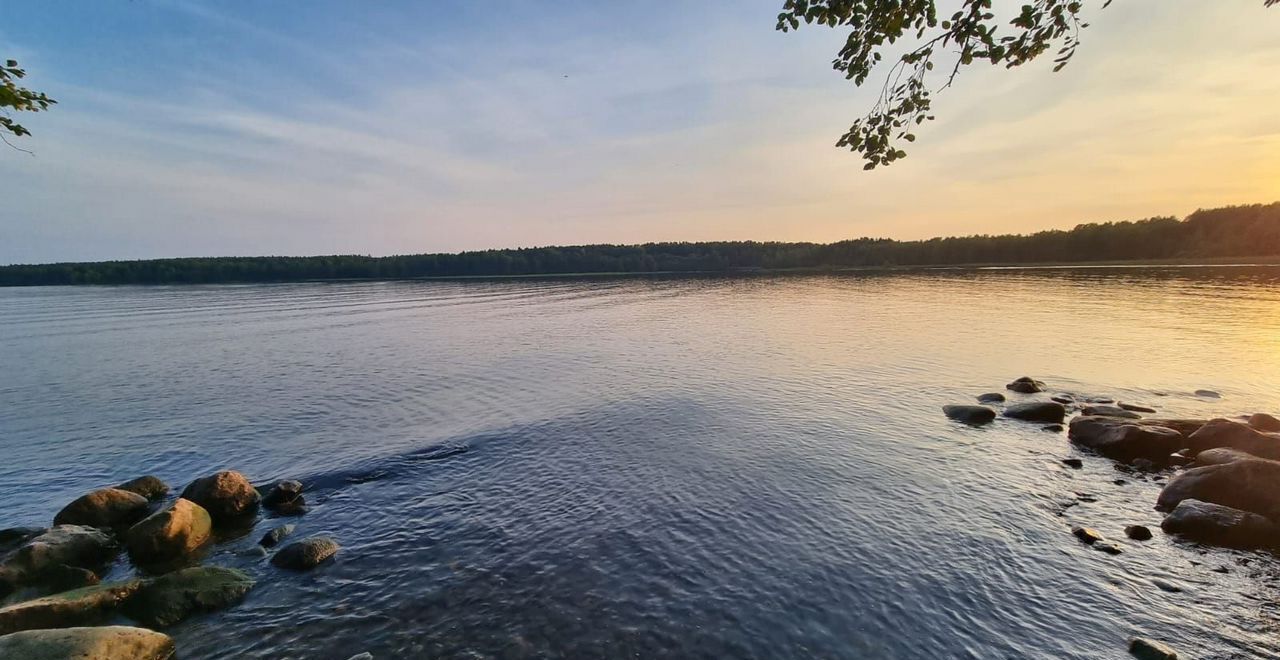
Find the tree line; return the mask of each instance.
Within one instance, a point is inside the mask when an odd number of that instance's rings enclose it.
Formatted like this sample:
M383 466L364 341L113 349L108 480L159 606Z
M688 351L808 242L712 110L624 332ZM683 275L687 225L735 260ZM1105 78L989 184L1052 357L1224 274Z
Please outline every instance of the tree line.
M1070 230L1050 230L1027 235L978 235L911 241L863 238L826 244L751 241L650 243L639 245L593 245L525 248L378 257L356 255L187 258L0 266L0 286L96 284L158 284L280 282L334 279L391 279L433 277L543 275L581 273L731 272L764 269L824 269L993 264L1032 264L1280 256L1280 206L1279 202L1196 211L1186 218L1159 217L1136 221L1081 224Z

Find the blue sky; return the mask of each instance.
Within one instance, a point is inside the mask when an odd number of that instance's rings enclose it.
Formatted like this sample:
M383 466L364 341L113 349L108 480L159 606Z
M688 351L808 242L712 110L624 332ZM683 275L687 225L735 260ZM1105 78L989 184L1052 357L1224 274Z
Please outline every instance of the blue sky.
M870 98L828 68L842 35L820 27L783 35L772 30L780 0L673 2L284 2L4 0L0 55L19 59L29 72L28 83L61 101L53 111L21 118L36 135L21 142L36 156L0 149L0 263L225 254L401 253L570 243L732 239L829 240L865 235L911 238L942 234L1023 231L1094 221L1189 213L1198 206L1280 200L1280 9L1263 10L1261 0L1121 2L1098 14L1075 63L1055 76L1045 62L1012 72L973 69L934 104L940 120L923 131L909 159L886 170L863 172L858 158L831 145Z

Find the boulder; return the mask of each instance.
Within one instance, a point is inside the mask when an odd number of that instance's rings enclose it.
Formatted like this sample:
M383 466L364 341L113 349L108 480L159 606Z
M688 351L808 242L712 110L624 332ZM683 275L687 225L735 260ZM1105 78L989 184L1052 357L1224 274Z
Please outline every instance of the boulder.
M196 613L220 610L240 602L254 585L254 581L246 574L239 570L221 567L193 567L167 574L144 584L137 594L129 600L124 609L125 614L145 625L153 627L163 627L175 624Z
M1273 548L1280 542L1280 528L1270 520L1258 514L1194 499L1183 499L1162 522L1161 528L1166 532L1203 543L1240 549Z
M1259 431L1248 425L1240 422L1220 418L1211 420L1189 436L1187 446L1194 452L1221 447L1229 447L1243 451L1258 457L1276 460L1280 458L1280 434Z
M150 516L136 524L125 533L125 543L131 558L138 564L153 564L169 562L190 555L208 541L212 533L212 521L208 512L201 506L184 498L179 498L169 507Z
M1022 393L1035 393L1044 391L1044 383L1025 376L1017 379L1012 382L1007 384L1006 387L1009 390Z
M36 527L14 527L12 528L0 529L0 556L26 542L28 540L44 533L48 529Z
M1273 416L1265 413L1255 413L1249 417L1248 422L1249 426L1259 431L1268 432L1280 432L1280 420Z
M333 539L326 537L313 537L287 545L276 553L271 560L272 564L280 568L295 570L307 570L313 568L331 557L339 550L339 546Z
M980 425L988 423L995 419L996 415L994 410L985 406L973 405L948 405L943 407L944 414L949 418L956 421L971 425Z
M169 493L170 487L157 477L153 476L147 475L119 484L116 488L140 495L153 502L162 499Z
M1139 541L1145 541L1153 538L1153 534L1149 528L1143 525L1131 525L1124 528L1125 533L1128 538Z
M1001 403L1007 400L1003 394L996 392L991 393L985 393L977 396L977 401L980 403Z
M283 480L273 486L262 500L262 505L275 513L285 515L297 515L305 512L305 500L302 495L303 484L296 480Z
M1185 437L1176 430L1164 427L1132 423L1128 420L1103 416L1085 416L1073 419L1069 425L1068 438L1075 444L1112 459L1126 462L1142 459L1165 462L1170 454L1184 447Z
M173 641L166 635L145 629L123 626L105 626L23 631L0 637L0 658L7 658L27 660L168 660L174 657L175 647Z
M81 568L96 572L117 554L119 548L109 535L95 528L75 525L61 525L52 528L42 534L28 540L8 555L0 566L0 593L6 593L17 587L39 583L53 572L60 571L66 567Z
M92 624L103 620L116 611L118 607L141 588L141 581L133 580L128 582L97 585L60 593L0 608L0 634L7 634L24 630L51 628L61 628Z
M1034 401L1015 404L1006 408L1003 414L1008 417L1025 421L1053 423L1060 423L1064 420L1066 412L1065 407L1057 402Z
M1157 413L1156 409L1150 407L1122 402L1117 405L1124 410L1139 413Z
M1280 462L1260 459L1242 459L1227 463L1186 469L1180 472L1164 486L1157 499L1157 509L1171 512L1182 500L1193 499L1251 512L1273 520L1280 518L1280 490L1274 486L1280 482Z
M103 488L81 496L63 508L54 518L54 525L82 525L106 529L121 528L131 525L147 515L149 503L146 498L136 493L115 488Z
M269 548L278 545L280 542L294 531L296 525L288 524L274 528L266 533L259 541L260 546Z
M1069 395L1061 394L1055 394L1050 397L1050 400L1056 402L1061 403L1065 405L1072 405L1076 403L1075 399Z
M1140 660L1177 660L1179 655L1170 647L1160 642L1144 638L1134 638L1130 640L1129 653Z
M100 579L96 572L87 569L60 564L43 572L40 578L40 586L47 588L51 592L63 592L99 584Z
M238 522L257 511L260 497L257 491L241 473L234 471L222 471L210 476L197 479L187 486L180 496L197 504L207 510L215 525Z
M1202 451L1196 454L1191 464L1194 467L1223 464L1241 460L1253 459L1258 460L1264 460L1246 452L1240 450L1227 447L1220 447Z
M1090 405L1084 407L1081 411L1083 415L1090 416L1102 416L1132 419L1139 419L1142 417L1136 413L1114 405Z

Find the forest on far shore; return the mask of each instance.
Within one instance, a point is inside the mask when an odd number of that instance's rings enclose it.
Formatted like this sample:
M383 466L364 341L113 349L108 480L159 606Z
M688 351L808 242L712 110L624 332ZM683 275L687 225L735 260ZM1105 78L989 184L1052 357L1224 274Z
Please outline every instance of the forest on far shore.
M95 284L155 284L277 282L332 279L388 279L428 277L542 275L578 273L712 272L764 269L826 269L944 265L1073 263L1280 256L1280 206L1279 202L1199 210L1185 218L1159 217L1135 221L1082 224L1070 230L1050 230L1027 235L979 235L911 241L862 238L826 244L748 241L651 243L639 245L593 245L486 250L446 254L426 254L377 257L354 255L185 258L0 266L0 286Z

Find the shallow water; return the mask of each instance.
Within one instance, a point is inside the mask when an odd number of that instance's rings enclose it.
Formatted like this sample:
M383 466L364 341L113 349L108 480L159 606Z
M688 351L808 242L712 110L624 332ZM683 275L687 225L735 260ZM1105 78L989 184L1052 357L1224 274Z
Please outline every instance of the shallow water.
M245 568L260 581L243 605L172 627L182 658L344 658L362 651L392 657L1121 658L1132 634L1162 638L1193 658L1280 657L1273 560L1157 539L1143 544L1123 539L1124 524L1158 525L1156 483L1120 473L1107 459L1088 457L1079 472L1058 463L1074 453L1064 436L1005 419L980 430L949 423L938 410L1030 373L1059 391L1115 396L1183 417L1280 410L1280 268L1216 268L953 270L882 275L576 279L162 287L0 289L0 526L46 524L63 504L89 489L151 472L178 486L218 468L238 468L256 481L300 477L313 504L296 536L328 532L344 545L336 561L308 574L285 574L240 553L277 520L215 550L206 562ZM1097 527L1126 551L1115 558L1080 545L1068 532L1073 523ZM1185 591L1163 592L1151 580L1176 581ZM1220 401L1194 397L1200 387L1222 392Z

